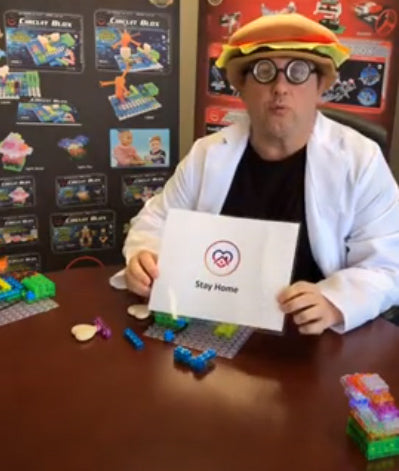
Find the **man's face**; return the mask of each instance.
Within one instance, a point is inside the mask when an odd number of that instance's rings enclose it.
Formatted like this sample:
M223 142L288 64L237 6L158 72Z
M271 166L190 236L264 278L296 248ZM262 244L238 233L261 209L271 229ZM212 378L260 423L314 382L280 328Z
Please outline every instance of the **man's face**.
M129 146L132 144L133 138L132 133L128 131L124 132L121 132L119 135L120 143L124 146Z
M293 84L288 81L283 72L279 72L274 81L264 84L257 81L249 71L245 78L244 84L240 91L241 96L247 107L253 130L266 136L278 139L284 139L309 128L313 123L316 107L322 91L324 78L319 78L316 73L311 73L307 81L301 84ZM272 58L278 69L283 69L293 58Z

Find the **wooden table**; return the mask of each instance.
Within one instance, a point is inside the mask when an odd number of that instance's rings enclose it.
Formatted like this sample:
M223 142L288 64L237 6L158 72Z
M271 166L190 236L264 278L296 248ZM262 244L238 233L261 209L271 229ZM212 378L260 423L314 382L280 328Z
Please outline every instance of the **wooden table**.
M140 334L149 321L137 321L127 315L126 308L133 300L133 295L111 289L107 280L112 268L76 269L50 274L57 284L59 308L0 328L0 470L5 471L102 471L192 471L297 470L316 471L377 470L381 463L367 463L357 448L344 434L348 411L347 399L339 382L340 375L355 372L378 372L390 384L392 392L399 400L399 329L382 318L343 337L329 332L318 338L302 337L292 333L282 337L255 333L234 360L217 359L215 370L200 380L173 365L173 346L145 337L145 350L136 352L121 334L128 325ZM108 341L98 337L81 345L71 336L70 329L75 323L91 322L98 314L108 322L114 334ZM399 469L399 460L389 460L387 469Z

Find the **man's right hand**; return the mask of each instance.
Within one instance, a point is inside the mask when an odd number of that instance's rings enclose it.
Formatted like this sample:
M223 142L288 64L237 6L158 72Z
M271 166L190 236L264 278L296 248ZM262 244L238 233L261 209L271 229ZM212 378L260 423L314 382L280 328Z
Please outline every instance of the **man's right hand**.
M141 296L148 298L150 294L152 284L154 279L158 277L159 273L157 265L158 258L156 254L147 250L143 250L130 258L126 270L126 281L128 289Z

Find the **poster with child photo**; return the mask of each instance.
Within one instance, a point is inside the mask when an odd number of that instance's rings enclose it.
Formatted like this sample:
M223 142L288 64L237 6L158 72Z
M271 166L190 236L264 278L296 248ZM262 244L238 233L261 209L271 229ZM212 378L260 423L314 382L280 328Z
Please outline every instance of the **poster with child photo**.
M120 129L110 129L110 164L112 168L121 168L150 167L154 168L161 167L168 167L170 159L170 144L169 129L134 129L120 128Z

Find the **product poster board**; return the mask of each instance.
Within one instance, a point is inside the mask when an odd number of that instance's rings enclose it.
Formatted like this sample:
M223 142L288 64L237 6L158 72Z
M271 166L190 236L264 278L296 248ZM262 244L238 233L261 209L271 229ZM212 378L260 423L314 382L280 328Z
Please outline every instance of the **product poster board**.
M72 262L88 257L105 264L116 264L122 261L121 249L130 220L151 196L160 191L178 163L179 61L179 0L92 0L64 2L51 2L47 0L2 0L0 8L0 274L10 271L35 269L43 271L63 269Z
M238 0L200 0L197 81L196 137L213 132L237 121L243 116L244 107L235 90L229 85L223 72L215 66L215 61L221 51L221 45L241 26L263 15L271 15L282 12L289 13L299 13L319 22L335 32L341 41L351 48L351 57L341 68L338 80L323 96L324 106L339 108L357 114L363 118L381 125L388 131L388 137L392 136L399 70L399 62L395 59L399 53L399 3L395 0L383 0L374 2L359 0L265 0L249 0L245 2Z

